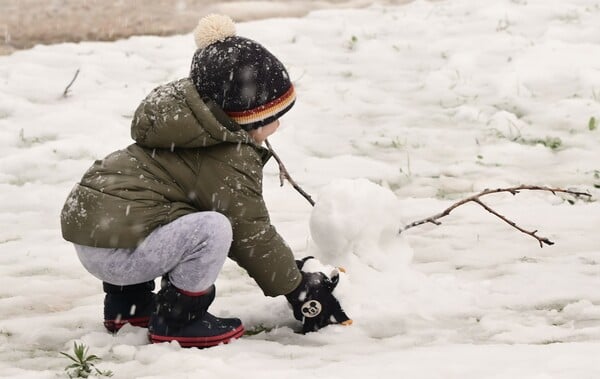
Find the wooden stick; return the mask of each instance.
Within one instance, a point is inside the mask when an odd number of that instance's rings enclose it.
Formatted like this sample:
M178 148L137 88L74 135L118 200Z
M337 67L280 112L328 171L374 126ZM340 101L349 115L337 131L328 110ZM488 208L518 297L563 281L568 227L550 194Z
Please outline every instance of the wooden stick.
M78 68L75 73L74 76L69 84L68 84L63 93L63 97L65 98L69 95L68 94L70 88L73 84L77 78L80 71L80 69Z
M280 186L284 186L284 180L287 180L293 187L295 189L314 207L315 203L310 195L303 190L291 177L288 171L283 163L277 154L273 149L269 141L265 140L266 145L279 165L279 170Z
M481 201L480 197L491 194L503 192L508 192L514 195L518 194L522 190L545 191L551 192L555 195L558 193L564 193L579 197L584 196L591 197L591 194L584 192L561 189L562 188L553 188L541 186L520 185L515 187L508 188L488 189L459 201L455 203L440 213L430 217L410 223L403 228L399 230L399 233L416 226L428 223L432 223L436 225L442 224L438 220L450 214L455 209L460 206L469 202L473 202L478 204L490 213L496 216L521 232L531 236L537 240L542 248L544 244L549 245L555 244L547 238L538 236L536 231L529 231L522 228L512 221L492 209Z

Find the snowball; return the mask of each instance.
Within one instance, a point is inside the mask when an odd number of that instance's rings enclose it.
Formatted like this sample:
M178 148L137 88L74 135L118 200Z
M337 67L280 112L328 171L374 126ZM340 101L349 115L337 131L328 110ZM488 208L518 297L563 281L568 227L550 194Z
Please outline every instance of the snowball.
M363 264L382 270L386 269L390 263L406 265L412 259L412 251L397 233L402 225L398 199L390 190L364 179L349 180L343 179L334 182L325 187L320 194L310 218L310 233L317 250L316 254L325 264L340 265L349 265L355 257Z
M228 37L231 37L236 35L235 25L232 19L228 16L215 14L211 14L200 19L200 20L193 33L196 44L198 48L204 48L215 42L222 41Z

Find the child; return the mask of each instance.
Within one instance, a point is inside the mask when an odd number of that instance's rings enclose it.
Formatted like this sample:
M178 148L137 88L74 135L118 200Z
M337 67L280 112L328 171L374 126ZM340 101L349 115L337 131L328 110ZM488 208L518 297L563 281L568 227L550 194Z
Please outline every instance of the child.
M206 311L215 297L214 283L227 256L244 268L267 296L286 295L297 319L302 321L304 332L317 330L329 324L351 322L332 293L338 277L330 279L321 273L310 273L301 271L304 261L296 261L290 249L272 225L262 195L262 168L272 154L260 144L279 127L279 118L291 108L295 101L294 88L282 63L260 44L236 35L234 23L226 16L212 15L201 19L194 33L198 49L194 54L189 77L157 87L142 102L136 111L131 126L131 134L135 143L94 163L68 197L61 214L62 233L65 239L74 243L79 259L90 273L103 281L105 326L110 331L116 332L126 323L148 327L151 342L177 341L183 346L206 347L228 342L243 335L244 329L239 318L217 318ZM154 279L163 276L161 290L154 295Z

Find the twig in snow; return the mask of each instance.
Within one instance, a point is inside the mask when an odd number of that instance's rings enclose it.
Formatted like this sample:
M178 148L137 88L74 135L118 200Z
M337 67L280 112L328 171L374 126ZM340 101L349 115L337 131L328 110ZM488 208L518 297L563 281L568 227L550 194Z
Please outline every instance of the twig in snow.
M514 195L518 194L522 190L547 191L551 192L555 195L560 192L570 194L576 197L586 196L591 198L591 194L583 192L539 186L521 185L517 187L493 189L487 189L457 202L452 205L439 214L417 221L411 223L399 230L399 233L416 226L428 223L432 223L436 225L442 224L438 220L448 215L456 208L469 202L473 202L478 204L486 210L523 233L531 236L537 240L542 248L544 244L549 245L555 244L547 238L538 236L537 230L531 231L526 230L520 227L515 223L504 216L498 213L482 202L480 198L486 195L503 192L508 192Z
M277 162L279 166L279 171L280 185L283 186L284 184L284 180L288 180L295 190L296 189L313 207L315 204L310 195L305 192L291 177L285 166L277 154L273 149L271 145L268 140L265 140L266 145L271 152L274 158Z
M80 69L78 68L75 73L74 76L69 84L68 84L63 93L63 97L66 98L68 95L68 91L69 93L70 88L73 84L77 78L80 71Z

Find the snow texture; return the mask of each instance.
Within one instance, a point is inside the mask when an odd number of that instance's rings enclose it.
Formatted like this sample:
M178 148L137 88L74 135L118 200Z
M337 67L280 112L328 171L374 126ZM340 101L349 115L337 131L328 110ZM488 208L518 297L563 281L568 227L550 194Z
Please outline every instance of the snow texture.
M103 331L101 283L83 270L71 245L61 239L58 214L71 188L93 161L129 144L129 124L138 103L157 85L186 76L195 47L192 34L165 38L137 37L115 42L39 46L0 59L0 376L15 378L63 378L67 360L58 353L70 350L74 341L82 341L102 359L98 368L115 371L115 378L249 377L276 378L594 378L600 376L597 358L600 347L600 194L600 1L594 0L454 0L434 2L416 1L404 6L375 5L366 9L313 12L305 18L273 19L237 24L238 34L261 42L286 64L299 96L296 105L282 120L282 127L270 140L296 181L317 201L314 209L290 186L279 187L277 164L270 162L265 169L264 189L273 222L299 258L315 254L329 270L341 265L347 269L335 291L355 325L328 327L319 332L301 336L284 298L267 298L237 265L228 261L217 282L217 299L211 309L216 315L241 317L247 329L263 332L208 350L182 349L176 344L149 345L144 329L127 326L114 336ZM594 195L590 202L538 191L487 196L485 202L523 227L557 242L540 250L536 241L503 223L475 205L462 205L437 226L429 224L395 234L402 224L440 212L454 202L482 189L517 185L522 183L581 189ZM66 98L61 95L77 69L81 71Z

